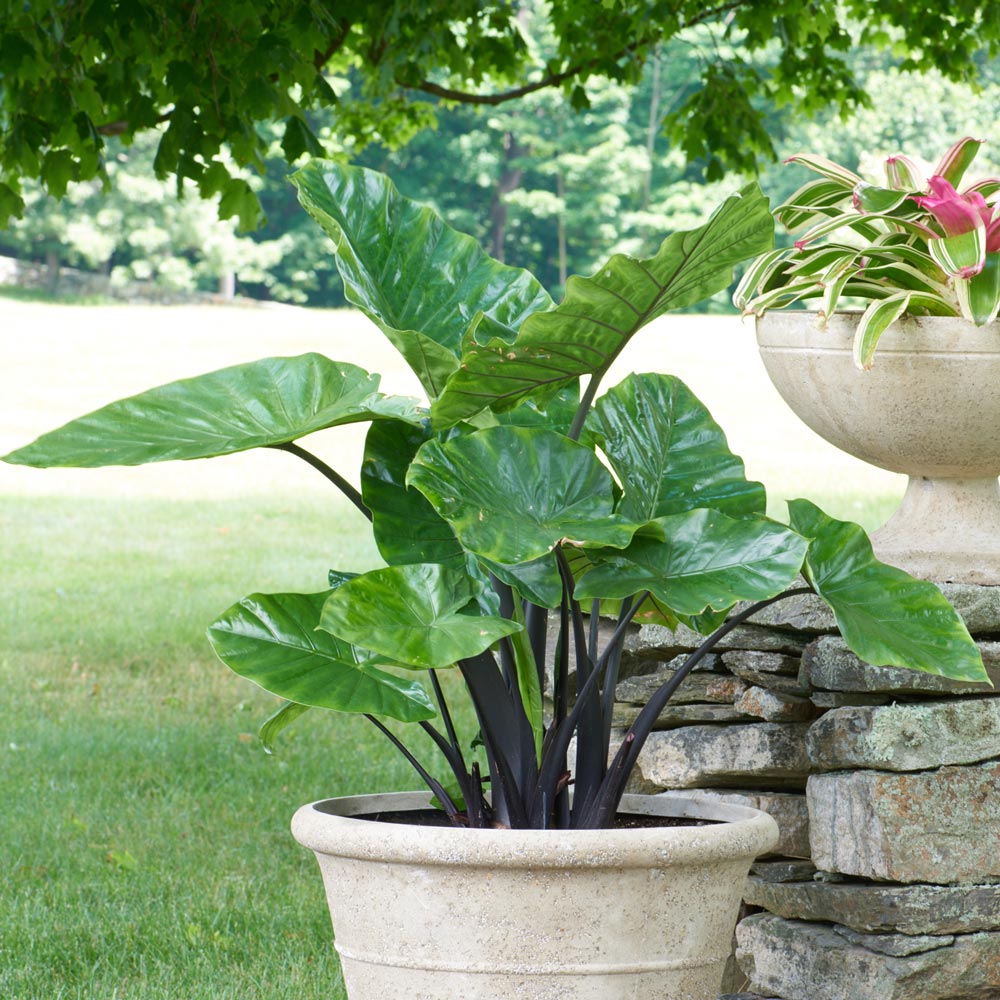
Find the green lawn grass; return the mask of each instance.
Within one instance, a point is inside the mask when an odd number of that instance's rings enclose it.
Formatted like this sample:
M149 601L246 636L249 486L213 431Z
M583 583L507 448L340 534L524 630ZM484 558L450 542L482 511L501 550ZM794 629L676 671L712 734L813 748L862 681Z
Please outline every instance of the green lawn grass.
M313 472L288 456L273 453L136 470L35 471L0 465L0 677L5 697L0 727L0 834L6 877L0 880L0 996L5 1000L337 1000L342 997L322 890L313 859L290 838L287 821L298 804L328 795L416 787L410 771L365 720L310 712L282 737L275 757L265 755L253 735L276 702L216 662L204 638L204 626L236 599L255 590L323 590L328 569L363 569L377 560L363 520ZM378 334L353 314L273 310L49 306L0 300L0 453L104 401L166 380L258 356L313 349L383 371L391 360ZM777 514L781 496L805 495L872 528L893 508L893 489L849 472L778 410L758 374L751 377L745 335L705 317L691 322L659 354L647 351L632 367L679 371L707 402L747 459L750 474L773 484ZM317 436L317 451L350 474L356 467L360 438L350 428ZM389 391L413 391L399 368L389 371Z
M364 535L335 530L354 514L341 501L183 501L40 498L0 499L0 565L4 566L0 674L7 705L0 728L0 844L4 845L5 877L0 883L0 996L7 1000L241 998L328 1000L341 996L322 888L311 856L291 840L287 825L295 806L318 797L417 786L406 765L364 719L316 712L282 735L275 756L265 755L254 735L277 701L231 673L215 659L204 638L204 625L236 599L254 589L323 589L327 568L362 569L377 559Z
M345 511L340 504L197 501L18 499L0 501L0 563L4 568L0 669L7 707L0 727L0 843L4 844L5 878L0 881L0 996L14 1000L54 1000L58 998L327 998L338 976L321 889L311 858L290 839L287 824L295 805L322 795L412 785L406 771L359 718L338 720L338 740L328 719L302 719L272 758L265 755L253 735L275 701L218 664L204 640L204 625L236 598L256 587L323 589L327 562L358 569L372 560L367 546L330 528ZM331 539L325 553L315 539Z

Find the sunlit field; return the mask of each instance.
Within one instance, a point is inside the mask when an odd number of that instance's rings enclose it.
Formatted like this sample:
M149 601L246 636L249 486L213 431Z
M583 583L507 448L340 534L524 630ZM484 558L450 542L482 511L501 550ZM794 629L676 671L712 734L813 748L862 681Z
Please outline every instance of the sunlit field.
M378 562L363 520L316 472L286 453L270 452L134 469L38 471L0 464L0 674L5 698L0 724L0 830L5 876L0 882L0 997L11 1000L335 1000L342 997L318 872L286 828L299 803L335 794L413 786L415 780L364 721L309 714L281 740L276 756L265 756L253 735L275 702L216 663L203 637L205 624L251 590L323 590L330 568L359 570ZM269 355L316 351L384 374L383 391L420 394L379 331L357 313L272 307L57 306L0 298L0 454L74 416L162 382ZM728 317L667 318L635 339L608 384L632 370L678 373L711 409L752 476L768 484L773 515L784 516L782 497L808 496L835 515L876 527L902 493L902 481L838 454L798 423L770 387L756 354L752 328ZM365 429L355 426L320 433L308 446L355 483Z

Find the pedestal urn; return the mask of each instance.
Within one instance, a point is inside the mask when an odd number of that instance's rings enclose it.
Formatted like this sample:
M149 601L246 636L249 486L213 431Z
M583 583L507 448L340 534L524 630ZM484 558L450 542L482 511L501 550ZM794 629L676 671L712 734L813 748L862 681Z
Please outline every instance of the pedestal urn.
M888 522L871 536L877 557L924 579L983 584L1000 584L1000 322L977 328L963 319L948 317L903 317L882 334L871 370L860 371L853 362L852 343L858 315L835 315L826 321L815 312L773 312L757 319L757 339L766 371L780 394L800 419L831 444L866 462L910 477L902 502Z

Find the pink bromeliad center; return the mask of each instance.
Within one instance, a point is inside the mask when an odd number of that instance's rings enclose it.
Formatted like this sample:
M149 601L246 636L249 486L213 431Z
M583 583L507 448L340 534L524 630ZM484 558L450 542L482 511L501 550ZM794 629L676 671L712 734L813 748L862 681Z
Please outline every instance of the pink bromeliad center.
M976 191L960 193L943 177L936 175L930 178L929 185L932 194L928 196L914 196L913 200L932 215L942 227L946 236L956 236L972 231L982 224L986 232L986 251L990 253L1000 251L1000 218L993 219L993 207L987 204L982 194Z

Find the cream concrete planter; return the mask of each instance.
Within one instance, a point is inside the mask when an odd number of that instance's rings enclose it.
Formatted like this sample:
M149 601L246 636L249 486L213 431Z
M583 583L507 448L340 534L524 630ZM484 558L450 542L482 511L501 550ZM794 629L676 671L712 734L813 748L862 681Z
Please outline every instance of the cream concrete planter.
M872 538L877 557L925 579L983 584L1000 584L1000 322L978 329L962 319L946 317L902 318L882 335L871 371L861 372L852 363L852 343L856 317L835 314L824 328L815 313L778 311L757 319L757 339L767 372L780 394L805 424L835 446L871 464L910 476L901 506Z
M353 817L385 810L422 808L429 800L423 792L326 800L301 807L291 824L296 839L316 853L323 876L349 1000L716 1000L751 859L775 846L778 826L766 814L747 808L694 801L675 794L625 797L623 808L631 812L721 820L715 826L588 831L469 830L376 822Z

